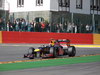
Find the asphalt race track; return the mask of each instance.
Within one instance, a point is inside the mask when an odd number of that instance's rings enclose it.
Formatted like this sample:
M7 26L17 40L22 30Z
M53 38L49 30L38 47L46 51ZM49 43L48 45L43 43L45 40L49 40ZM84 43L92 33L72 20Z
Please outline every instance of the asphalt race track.
M38 68L28 69L22 70L10 71L0 72L0 75L100 75L100 62L94 62L90 63L84 63L76 64L68 65L53 67L48 67ZM25 59L23 58L23 54L27 52L26 50L30 47L35 46L33 47L37 47L40 45L31 45L33 44L29 45L22 45L16 44L18 45L10 44L0 44L0 62L9 61L24 60L28 60L30 59ZM82 48L84 47L80 48L82 47L78 48L77 46L76 51L76 56L89 55L91 55L100 54L100 48Z
M31 45L33 44L29 45L22 45L16 44L18 45L14 44L16 45L10 44L6 44L2 45L1 43L0 48L0 62L6 61L10 61L23 60L30 60L28 59L24 59L23 56L26 52L27 54L27 50L28 48L34 46L32 47L37 47L42 45ZM100 48L76 48L76 56L87 55L89 55L100 54Z
M24 59L23 56L26 52L27 54L27 49L30 47L37 47L42 45L37 44L39 45L35 44L37 45L34 45L30 44L32 45L26 44L28 45L22 44L16 44L18 45L14 44L4 44L2 45L1 43L0 48L0 62L6 61L10 61L23 60L30 60L28 59ZM76 48L76 56L87 55L89 55L100 54L100 48Z

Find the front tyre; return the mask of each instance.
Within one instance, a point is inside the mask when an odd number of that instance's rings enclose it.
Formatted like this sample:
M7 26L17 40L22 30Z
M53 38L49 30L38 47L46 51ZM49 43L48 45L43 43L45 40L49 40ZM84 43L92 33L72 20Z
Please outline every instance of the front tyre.
M29 48L31 52L29 52L29 59L34 59L35 51L34 53L35 48L31 47Z
M57 56L57 52L55 48L53 47L51 47L50 50L50 54L53 54L53 57L56 58Z

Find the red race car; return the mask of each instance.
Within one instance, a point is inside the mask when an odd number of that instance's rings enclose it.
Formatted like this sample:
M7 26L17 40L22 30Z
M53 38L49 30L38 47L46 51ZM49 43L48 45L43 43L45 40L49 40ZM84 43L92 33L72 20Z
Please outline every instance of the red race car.
M35 49L35 48L31 47L28 49L28 53L27 54L24 54L24 58L29 58L29 59L33 59L37 57L43 57L44 58L44 57L54 57L55 58L59 56L68 55L69 57L74 57L76 53L76 48L74 46L70 46L70 40L67 39L58 39L58 40L53 40L53 43L51 42L49 45L44 45ZM63 45L61 44L63 42ZM52 45L53 44L53 45Z

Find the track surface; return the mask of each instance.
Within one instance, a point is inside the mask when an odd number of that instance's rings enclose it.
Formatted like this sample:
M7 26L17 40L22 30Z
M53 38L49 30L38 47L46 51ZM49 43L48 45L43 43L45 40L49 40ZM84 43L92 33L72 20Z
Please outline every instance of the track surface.
M6 45L8 44L4 45L1 44L0 47L0 62L9 61L23 60L28 60L30 59L25 59L23 58L23 54L27 53L27 50L28 48L34 46L32 47L37 47L41 45L16 45L10 44ZM81 47L83 48L76 47L76 56L87 55L96 54L100 54L100 48L85 48ZM67 55L66 57L68 57Z

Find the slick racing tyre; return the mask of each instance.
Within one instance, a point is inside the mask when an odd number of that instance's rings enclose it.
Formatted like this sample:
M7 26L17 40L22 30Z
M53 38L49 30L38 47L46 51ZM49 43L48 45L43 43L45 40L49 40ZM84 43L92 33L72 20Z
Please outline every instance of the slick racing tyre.
M57 56L57 52L55 48L51 47L50 50L50 54L53 54L53 57L56 58Z
M73 46L69 46L68 49L68 56L70 57L74 57L76 53L76 48Z
M29 52L29 59L34 59L34 55L35 53L34 52L35 48L31 47L28 49L32 51Z

